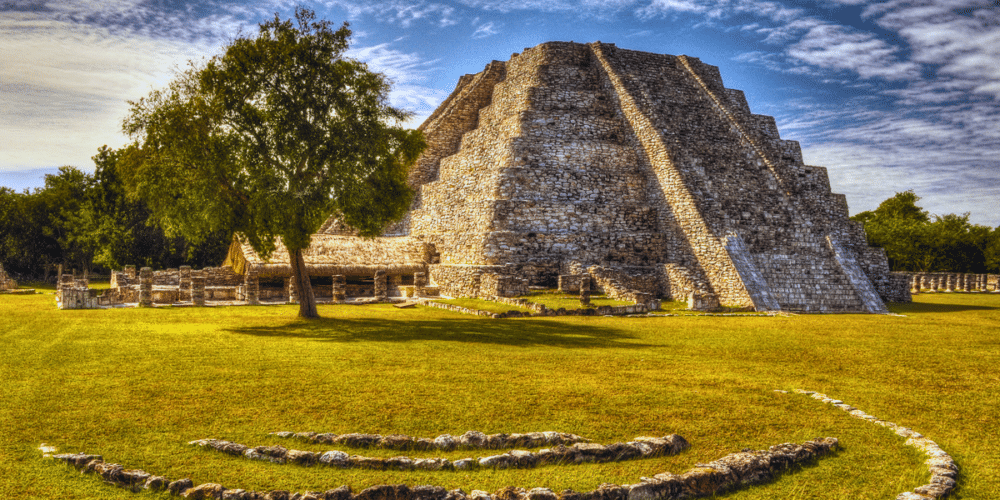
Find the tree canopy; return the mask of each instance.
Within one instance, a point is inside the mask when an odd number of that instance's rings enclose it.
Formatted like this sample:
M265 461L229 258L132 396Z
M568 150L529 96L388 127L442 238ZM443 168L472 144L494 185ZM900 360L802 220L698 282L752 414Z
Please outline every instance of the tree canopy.
M869 244L885 248L892 269L896 271L942 271L980 273L1000 271L1000 227L995 229L970 223L968 214L930 215L916 204L920 198L912 191L905 191L885 200L873 211L868 211L857 214L851 219L864 223Z
M300 299L300 317L318 316L302 257L311 237L331 214L366 237L380 234L387 224L404 216L413 193L406 183L406 171L425 147L422 133L399 126L410 114L388 104L388 78L345 56L351 31L346 23L335 31L328 20L316 20L314 12L298 8L293 21L278 18L261 24L256 37L241 37L230 43L222 54L178 74L166 89L156 91L132 105L123 128L137 143L124 160L128 167L127 182L137 196L148 204L156 220L169 231L197 240L222 230L234 231L264 257L271 255L278 236L288 250Z

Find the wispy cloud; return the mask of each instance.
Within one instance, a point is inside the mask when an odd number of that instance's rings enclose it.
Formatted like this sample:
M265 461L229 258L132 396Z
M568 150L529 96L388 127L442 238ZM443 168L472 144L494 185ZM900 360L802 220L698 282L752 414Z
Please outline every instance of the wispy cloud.
M449 5L418 0L315 0L326 7L338 7L347 11L350 17L355 19L370 15L373 19L392 23L396 23L405 28L420 22L425 22L438 27L446 27L460 23L457 10Z
M617 12L621 10L635 6L641 0L457 0L462 4L471 8L486 11L505 13L520 11L533 11L549 13L560 12L572 12L580 16L593 17L603 17Z
M804 11L799 8L787 6L781 2L766 0L652 0L650 3L635 10L638 16L646 19L680 13L697 13L702 14L711 19L724 19L743 16L748 14L762 18L785 22L801 17Z
M485 38L500 33L499 28L493 21L489 21L480 25L479 25L471 37L478 39Z
M8 168L30 168L69 163L84 167L90 164L89 158L101 144L119 145L125 141L119 132L121 120L127 111L126 99L135 99L149 92L150 88L163 86L171 78L173 69L212 51L211 41L193 42L173 39L153 38L132 30L119 30L63 20L62 14L22 11L7 12L0 19L0 36L4 41L5 59L0 68L0 109L0 143L20 146L16 148L4 147L0 153L0 163Z
M389 101L394 105L414 112L418 118L428 116L447 95L446 91L429 87L424 84L431 73L437 70L438 60L426 60L417 54L404 52L393 48L387 43L371 46L350 49L346 55L367 63L370 69L384 74L394 82Z
M890 44L867 32L860 32L840 25L822 24L813 27L796 43L787 48L787 54L791 57L814 66L831 69L853 71L863 78L881 77L890 80L906 80L916 78L920 73L920 67L917 63L901 60L899 47Z

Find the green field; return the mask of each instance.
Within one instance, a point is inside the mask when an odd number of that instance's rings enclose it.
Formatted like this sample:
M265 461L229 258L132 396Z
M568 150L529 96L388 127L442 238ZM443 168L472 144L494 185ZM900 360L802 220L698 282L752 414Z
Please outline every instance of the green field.
M398 483L493 491L507 485L587 491L604 482L628 484L663 471L679 473L732 452L825 436L839 437L843 450L770 483L724 495L734 499L889 499L928 481L923 454L903 445L904 439L804 396L774 393L775 388L818 390L879 417L918 430L953 455L962 470L954 499L1000 499L1000 374L1000 295L919 295L913 305L893 307L901 316L807 315L784 317L686 317L652 318L557 317L490 320L431 308L397 309L390 306L320 306L323 321L295 321L296 306L57 311L50 290L33 296L0 296L0 498L167 498L167 494L129 493L41 456L37 446L45 442L63 451L103 454L105 460L163 475L248 489L323 490L346 484L356 491L375 484ZM444 433L557 431L577 433L601 444L678 432L692 447L678 456L625 462L500 471L381 472L270 464L236 458L185 444L199 438L227 439L249 445L276 444L315 451L332 448L268 436L279 431L398 433L431 437ZM410 452L344 449L350 453L383 456L405 454L456 459L490 452Z

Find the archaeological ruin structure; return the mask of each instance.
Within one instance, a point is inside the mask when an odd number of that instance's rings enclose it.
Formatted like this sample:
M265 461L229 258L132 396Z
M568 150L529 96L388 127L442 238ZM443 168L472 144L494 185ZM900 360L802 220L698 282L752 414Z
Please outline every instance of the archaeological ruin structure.
M410 173L410 183L417 193L407 217L374 240L362 240L331 219L315 237L310 274L371 278L377 268L397 283L409 282L417 268L446 296L515 296L534 285L577 290L583 276L591 277L594 289L618 297L633 298L638 294L680 300L695 296L705 308L720 305L750 309L819 312L886 312L884 301L909 301L910 278L890 274L884 250L867 246L862 226L849 220L845 196L831 193L826 168L804 165L798 143L781 139L772 117L752 114L742 92L724 87L718 69L692 57L655 54L620 49L611 44L550 42L531 48L505 62L493 61L479 74L462 76L455 90L421 126L429 146ZM265 264L248 246L237 243L233 268L270 280L290 275L287 257L280 252Z
M0 291L5 291L14 290L18 288L17 282L12 279L5 271L2 264L0 264Z
M845 195L831 193L826 168L804 164L798 142L781 139L773 118L752 113L742 92L724 87L718 68L691 57L637 52L602 43L548 42L487 65L482 72L461 77L454 91L420 127L429 145L410 172L408 181L416 194L407 216L376 238L362 238L332 218L324 224L303 256L319 301L339 302L354 296L382 300L393 297L434 296L497 298L523 296L532 287L556 288L588 297L591 292L656 308L661 300L686 300L692 309L709 310L722 306L759 311L887 313L885 302L909 302L913 277L890 272L884 249L867 246L863 225L849 220ZM142 304L230 300L250 304L296 300L287 250L278 241L275 253L265 260L236 236L221 267L200 271L184 270L115 273L112 290L97 299L96 292L68 286L68 295L90 293L90 301L113 303L132 299ZM972 290L987 289L964 278L954 286Z

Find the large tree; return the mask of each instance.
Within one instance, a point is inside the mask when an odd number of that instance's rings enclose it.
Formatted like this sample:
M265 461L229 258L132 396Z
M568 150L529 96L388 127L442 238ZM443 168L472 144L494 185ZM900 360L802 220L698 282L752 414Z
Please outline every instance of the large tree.
M364 236L376 236L389 223L405 215L412 193L406 183L406 172L425 146L421 133L399 126L410 114L388 104L389 80L383 75L370 71L364 63L345 57L351 33L346 23L335 31L327 20L317 21L313 12L297 8L294 21L276 18L260 25L257 35L238 38L225 47L224 53L178 74L168 87L132 104L123 128L137 143L125 159L128 185L149 207L162 227L197 241L226 228L237 233L265 258L272 253L278 236L289 251L294 281L300 293L300 317L319 317L302 253L314 233L331 214Z

